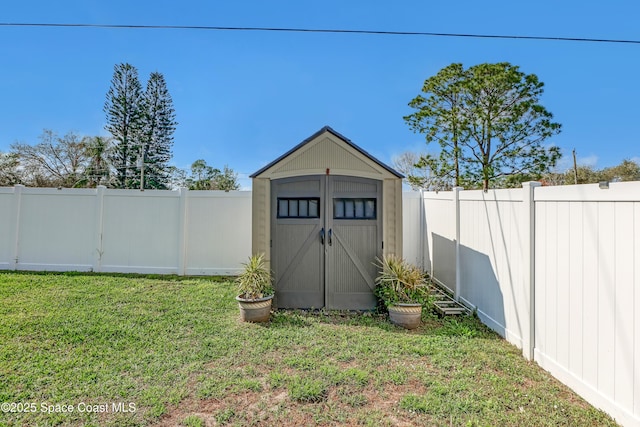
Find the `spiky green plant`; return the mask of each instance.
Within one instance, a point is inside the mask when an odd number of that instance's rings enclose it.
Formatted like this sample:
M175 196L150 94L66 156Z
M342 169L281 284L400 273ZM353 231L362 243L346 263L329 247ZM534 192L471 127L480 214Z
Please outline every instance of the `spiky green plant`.
M251 255L248 262L242 264L244 267L242 272L235 280L238 292L240 298L249 299L259 299L273 294L274 292L272 275L270 271L267 267L264 258L264 253Z
M386 255L381 259L376 257L376 264L379 269L379 273L375 280L376 286L375 291L375 295L382 300L387 307L397 303L421 303L425 301L428 295L426 282L423 273L415 266L403 259L394 255Z

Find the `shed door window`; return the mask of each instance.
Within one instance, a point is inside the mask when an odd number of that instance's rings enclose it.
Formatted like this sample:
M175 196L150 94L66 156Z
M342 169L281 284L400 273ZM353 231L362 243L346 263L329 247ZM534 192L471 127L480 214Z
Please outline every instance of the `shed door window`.
M333 219L370 219L372 220L376 219L376 198L335 198L333 201Z
M278 218L319 218L319 198L277 198L278 208Z

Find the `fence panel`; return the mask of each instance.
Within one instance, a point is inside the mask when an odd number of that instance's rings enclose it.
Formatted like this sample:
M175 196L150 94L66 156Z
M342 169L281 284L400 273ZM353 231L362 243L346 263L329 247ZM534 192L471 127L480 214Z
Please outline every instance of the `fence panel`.
M20 217L17 226L19 239L16 264L23 270L41 270L64 271L70 270L87 271L92 268L92 257L95 220L94 212L95 192L91 190L24 188L21 195L20 206Z
M413 191L403 193L403 257L408 261L424 269L425 268L424 251L424 211L422 207L423 200L420 192Z
M206 275L211 274L219 275L237 274L251 252L251 192L232 192L194 191L187 194L187 217L185 234L186 244L186 274Z
M178 274L178 265L179 195L178 191L152 191L142 192L135 190L110 190L105 193L101 232L102 238L100 260L100 271L111 272L167 273Z
M525 218L523 214L523 190L518 190L466 191L460 193L460 298L476 308L482 320L519 348L523 347L523 335L529 326L529 319L527 313L527 287L523 265L523 259L526 255L526 239L522 222Z
M14 188L0 188L0 269L8 269L12 267L13 263L15 240L15 210L14 201L16 197Z
M612 414L622 425L640 425L640 355L638 343L640 339L639 303L640 297L640 185L636 183L613 183L606 191L594 185L535 189L535 237L536 245L535 268L535 311L536 333L535 360L566 384L573 388L590 402Z
M425 240L424 248L425 252L423 256L425 269L429 270L434 277L452 291L455 291L456 283L456 210L455 193L451 191L433 193L424 193L423 201Z

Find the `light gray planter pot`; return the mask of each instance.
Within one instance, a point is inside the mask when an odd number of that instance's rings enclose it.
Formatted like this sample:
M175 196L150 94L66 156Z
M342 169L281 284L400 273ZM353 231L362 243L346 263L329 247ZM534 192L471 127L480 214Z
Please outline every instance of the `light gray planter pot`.
M422 304L398 303L388 307L389 316L392 323L407 329L416 329L421 323Z
M236 297L239 306L241 319L244 322L253 322L257 323L261 322L265 322L269 321L272 302L274 295L272 295L258 299L248 299Z

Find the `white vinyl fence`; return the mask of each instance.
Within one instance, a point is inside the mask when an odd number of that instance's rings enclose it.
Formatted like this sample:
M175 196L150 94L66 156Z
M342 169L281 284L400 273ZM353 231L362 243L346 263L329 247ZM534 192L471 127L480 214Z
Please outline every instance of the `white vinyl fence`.
M99 189L70 189L28 188L17 186L13 188L0 188L0 269L59 271L129 272L170 274L221 275L237 273L251 251L251 192L193 191L151 191Z
M521 189L488 191L455 191L435 193L413 193L405 195L405 258L420 264L454 292L458 299L475 309L484 322L522 350L525 357L534 360L593 404L609 413L624 426L640 426L640 183L613 183L605 190L596 185L542 187L528 183Z

